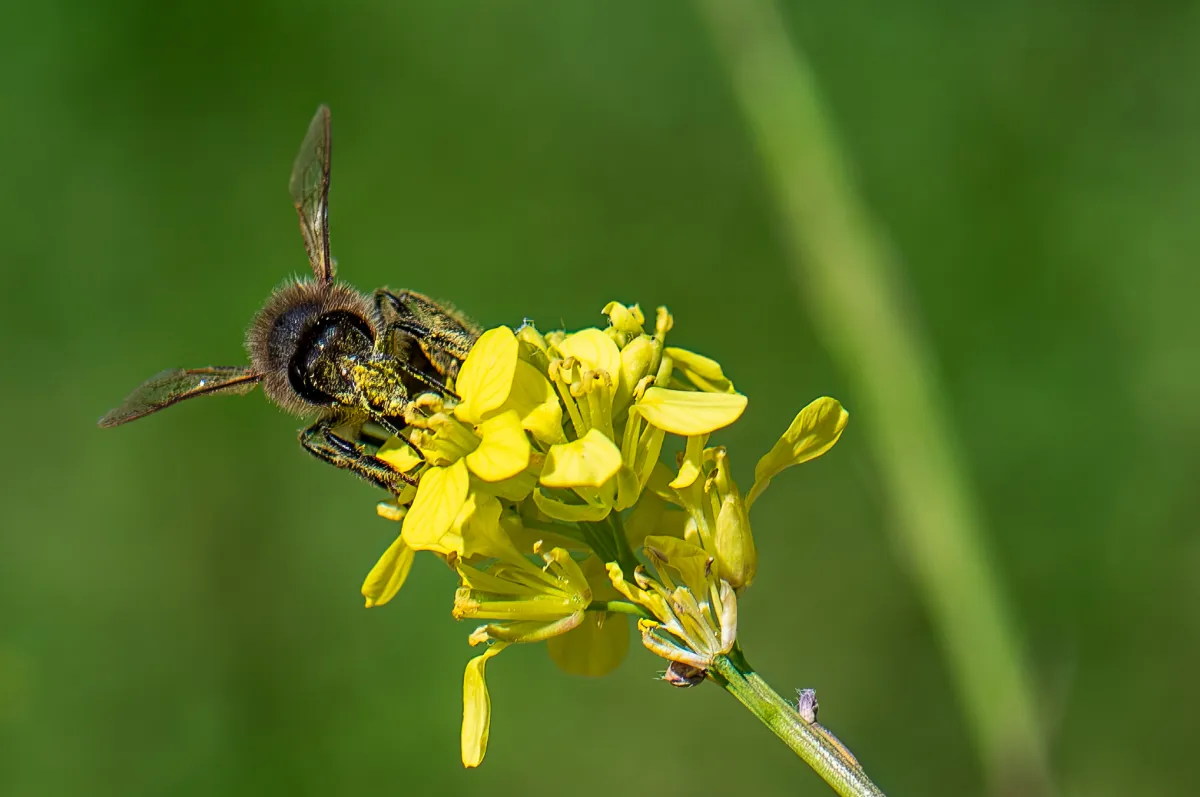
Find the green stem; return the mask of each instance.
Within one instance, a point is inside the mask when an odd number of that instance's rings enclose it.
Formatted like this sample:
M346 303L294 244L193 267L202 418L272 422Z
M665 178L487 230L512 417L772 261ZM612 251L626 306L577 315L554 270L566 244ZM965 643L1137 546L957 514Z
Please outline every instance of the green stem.
M607 519L612 530L618 559L617 560L623 570L631 576L639 563L635 554L629 544L628 539L621 516L615 510L609 514Z
M996 784L1021 783L1024 795L1053 794L1033 685L1025 664L1020 636L996 569L943 396L934 351L907 301L900 260L857 192L850 164L819 95L815 78L802 50L791 41L775 0L696 0L726 66L774 196L783 240L802 296L817 331L843 368L880 468L897 522L891 525L935 627L983 762Z
M796 753L842 797L883 797L884 793L873 783L849 751L819 725L805 721L789 703L772 690L746 663L737 650L732 655L718 657L709 671L710 676L745 706Z
M586 543L603 562L618 561L615 542L612 538L611 528L605 521L580 521L579 527L583 534Z
M617 600L609 601L593 601L586 608L587 611L599 611L625 614L647 619L654 619L653 615L639 605L627 601Z

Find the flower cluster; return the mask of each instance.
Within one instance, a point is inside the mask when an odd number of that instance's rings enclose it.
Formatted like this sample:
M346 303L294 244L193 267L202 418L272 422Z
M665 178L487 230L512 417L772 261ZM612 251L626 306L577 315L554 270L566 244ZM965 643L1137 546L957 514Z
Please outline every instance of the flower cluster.
M826 452L839 438L848 416L835 399L821 398L806 407L756 468L754 484L744 497L736 486L725 448L708 446L710 435L739 419L747 404L714 360L665 344L673 318L661 307L650 330L640 308L612 302L604 310L609 327L542 334L529 323L515 331L503 326L485 332L470 352L453 387L457 402L430 395L418 397L406 416L407 428L376 454L417 482L380 507L380 514L401 523L399 535L367 577L362 589L368 607L387 604L401 588L418 550L433 553L457 571L460 581L452 606L455 618L483 621L468 640L487 649L468 663L464 678L463 763L470 768L483 761L490 724L490 702L484 678L486 662L511 644L546 641L551 658L567 672L597 676L615 669L628 649L627 615L637 615L643 645L670 662L666 680L681 686L700 682L715 657L728 653L736 643L736 596L754 580L758 557L749 522L749 509L775 474ZM660 459L668 434L684 438L673 468Z

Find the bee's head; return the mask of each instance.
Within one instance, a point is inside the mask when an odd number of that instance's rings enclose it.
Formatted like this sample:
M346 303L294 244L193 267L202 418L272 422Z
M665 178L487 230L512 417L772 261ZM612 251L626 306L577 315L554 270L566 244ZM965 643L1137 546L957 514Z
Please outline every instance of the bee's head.
M330 367L334 360L348 356L369 354L378 333L376 313L369 299L348 286L338 283L303 281L290 281L274 291L247 331L246 346L253 369L262 375L264 390L269 398L286 411L301 415L338 404L340 369Z

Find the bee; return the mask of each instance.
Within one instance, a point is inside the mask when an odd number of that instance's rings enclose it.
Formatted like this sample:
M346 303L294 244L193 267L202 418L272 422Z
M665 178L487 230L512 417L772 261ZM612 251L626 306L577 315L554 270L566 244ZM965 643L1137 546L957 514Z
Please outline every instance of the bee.
M452 399L456 397L449 387L481 329L457 311L414 291L379 289L368 296L335 279L336 265L330 253L328 218L331 147L329 108L321 106L312 120L295 161L289 185L314 278L291 280L275 290L250 325L244 341L250 365L166 370L150 378L98 422L101 427L119 426L196 396L249 393L260 383L268 399L290 414L317 418L298 435L302 447L320 459L350 471L396 494L414 480L370 454L368 423L392 435L403 429L405 410L417 394L433 392Z

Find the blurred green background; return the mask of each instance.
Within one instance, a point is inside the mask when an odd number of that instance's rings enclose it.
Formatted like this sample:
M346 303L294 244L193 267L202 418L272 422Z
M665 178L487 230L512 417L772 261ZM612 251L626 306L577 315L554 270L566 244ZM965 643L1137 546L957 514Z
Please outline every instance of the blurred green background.
M71 1L14 7L0 33L4 239L0 413L7 419L0 510L0 795L516 794L715 793L830 794L825 786L720 689L673 690L653 679L660 662L638 647L612 677L590 682L557 673L540 646L509 651L488 668L494 708L489 758L479 772L460 769L458 735L467 628L449 617L453 575L425 557L392 605L365 612L357 587L395 531L373 513L378 491L305 455L293 439L299 425L255 396L197 401L116 431L98 431L94 421L144 378L167 366L243 363L241 332L275 283L307 267L285 185L293 157L318 102L333 106L332 237L342 276L365 290L388 283L451 299L487 326L533 318L543 328L595 325L608 299L672 307L678 343L717 357L752 403L743 421L723 434L742 480L799 408L819 394L838 396L853 413L848 433L828 457L779 479L754 513L761 571L741 605L741 638L754 663L777 688L817 687L823 715L889 794L984 794L984 777L931 626L888 529L892 521L847 384L802 312L760 166L708 32L688 2L164 3ZM903 256L908 293L944 369L946 396L1030 658L1063 794L1200 793L1193 752L1200 687L1200 376L1197 372L1200 233L1200 5L1193 3L935 3L858 3L786 4L792 35L808 52L867 199Z

